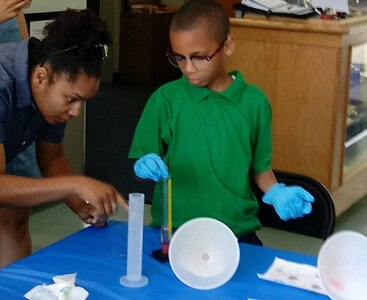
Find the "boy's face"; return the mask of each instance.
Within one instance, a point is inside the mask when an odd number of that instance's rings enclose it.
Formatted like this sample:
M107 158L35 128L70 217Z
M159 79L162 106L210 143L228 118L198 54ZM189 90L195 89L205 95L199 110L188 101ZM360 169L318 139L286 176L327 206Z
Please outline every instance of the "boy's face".
M84 102L93 97L98 90L100 81L95 77L91 77L82 72L77 77L74 81L69 80L69 77L65 74L54 74L52 82L48 69L45 67L37 67L32 76L31 83L32 93L37 106L39 110L49 124L54 124L63 123L80 114Z
M218 91L225 89L230 84L231 80L226 72L225 63L225 57L233 53L233 46L231 38L223 37L223 41L221 43L214 39L202 28L186 31L170 31L170 37L171 45L173 53L185 57L184 61L180 62L179 66L182 72L193 85L205 87ZM200 59L200 62L194 58L199 56L200 57L212 57L209 61Z

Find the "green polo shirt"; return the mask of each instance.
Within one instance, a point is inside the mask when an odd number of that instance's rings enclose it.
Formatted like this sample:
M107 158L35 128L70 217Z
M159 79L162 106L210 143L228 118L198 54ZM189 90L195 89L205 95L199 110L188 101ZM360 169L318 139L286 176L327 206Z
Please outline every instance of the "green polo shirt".
M266 97L260 89L245 82L240 72L229 73L236 78L227 89L221 92L215 92L203 87L194 86L184 77L160 87L150 98L144 110L137 126L128 158L138 158L150 153L156 153L162 157L168 166L172 181L172 228L177 228L185 222L196 217L210 217L224 222L238 236L258 229L261 225L256 216L258 209L257 201L249 187L249 172L256 174L264 172L271 168L271 109ZM162 195L159 184L156 184L153 196L152 209L153 226L160 226L162 215Z

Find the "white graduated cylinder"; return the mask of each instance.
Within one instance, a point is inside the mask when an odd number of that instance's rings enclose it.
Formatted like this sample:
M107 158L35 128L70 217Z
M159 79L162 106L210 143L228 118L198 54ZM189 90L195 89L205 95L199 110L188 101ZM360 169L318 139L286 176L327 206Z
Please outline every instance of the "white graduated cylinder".
M120 278L120 283L125 286L130 287L140 287L146 285L148 282L148 278L142 275L142 249L143 243L144 209L144 194L138 193L130 193L129 196L128 226L128 238L127 261L127 275Z

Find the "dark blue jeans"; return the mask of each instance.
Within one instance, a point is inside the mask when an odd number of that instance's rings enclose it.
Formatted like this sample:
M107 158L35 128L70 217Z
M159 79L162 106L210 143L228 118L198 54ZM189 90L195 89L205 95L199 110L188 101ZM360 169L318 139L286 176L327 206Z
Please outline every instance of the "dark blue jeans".
M35 151L35 143L34 143L28 147L22 152L14 159L10 162L6 164L6 168L7 174L12 175L22 176L29 177L33 177L37 178L42 177L41 173L38 167Z

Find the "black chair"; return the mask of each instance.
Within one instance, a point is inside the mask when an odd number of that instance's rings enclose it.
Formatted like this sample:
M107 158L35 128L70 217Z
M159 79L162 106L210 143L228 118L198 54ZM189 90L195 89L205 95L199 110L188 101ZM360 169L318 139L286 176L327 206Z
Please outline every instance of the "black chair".
M258 200L260 208L259 210L258 217L263 226L284 230L305 235L323 239L324 240L333 233L336 218L334 205L332 197L327 189L321 183L310 177L282 171L274 170L275 177L277 178L278 182L288 185L297 185L302 187L314 196L315 200L312 206L313 208L311 213L301 218L285 221L281 220L274 210L273 206L266 204L261 200L263 193L256 185L252 183L251 186L253 192Z

